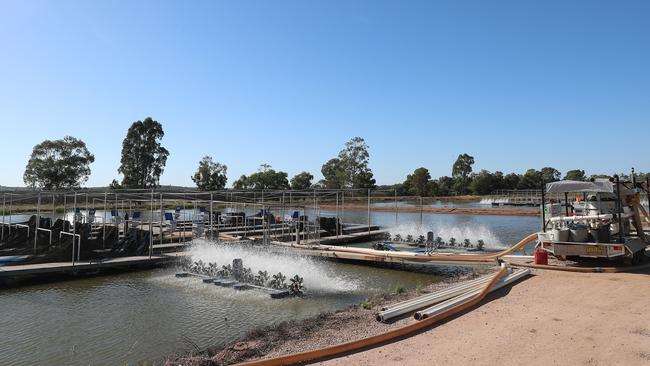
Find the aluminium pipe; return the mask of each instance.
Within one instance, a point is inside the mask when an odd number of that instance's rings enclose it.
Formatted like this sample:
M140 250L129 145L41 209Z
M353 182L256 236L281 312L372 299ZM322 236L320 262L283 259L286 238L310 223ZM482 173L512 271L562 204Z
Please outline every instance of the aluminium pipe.
M473 287L474 285L489 281L494 275L493 274L485 276L479 278L464 282L458 283L443 289L408 300L394 304L382 307L382 311L389 310L402 307L405 305L409 305L412 303L419 302L434 297L438 294L457 289L462 288L466 288Z
M401 303L384 311L378 313L376 319L379 321L385 321L390 319L416 310L428 306L438 303L469 292L474 292L481 289L483 285L493 278L493 276L486 276L481 279L481 282L475 282L466 286L439 291L433 294L427 295L427 297L414 302L413 301L409 302ZM511 276L515 276L516 274L510 272L504 280L509 280Z
M376 315L376 321L384 322L391 319L440 302L451 299L469 292L474 292L481 289L493 276L485 277L485 281L479 282L463 287L449 289L437 292L426 298L415 301L398 306L392 307L381 312Z
M450 299L418 312L414 314L415 319L420 320L437 315L451 309L470 301L481 293L481 290L475 290ZM520 269L505 277L500 279L496 283L489 291L490 292L497 290L530 274L530 270L526 269Z
M485 276L468 281L455 284L446 288L426 294L417 297L412 299L403 301L395 304L385 306L381 308L382 311L391 310L404 307L412 304L417 303L423 302L442 294L460 289L467 289L487 282L494 277L494 274L490 274Z

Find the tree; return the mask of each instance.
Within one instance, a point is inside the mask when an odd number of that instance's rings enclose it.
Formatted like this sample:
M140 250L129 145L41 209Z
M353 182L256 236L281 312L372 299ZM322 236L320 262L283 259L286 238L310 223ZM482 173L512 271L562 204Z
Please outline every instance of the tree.
M278 171L277 172L267 164L262 164L257 172L250 175L251 176L242 175L238 180L233 183L233 187L236 189L289 189L288 175L286 172Z
M528 169L525 174L521 178L517 187L519 189L540 189L542 185L543 177L542 172L535 169Z
M199 163L199 166L195 174L191 177L199 190L204 191L221 190L226 186L227 180L227 166L213 161L212 157L205 155Z
M568 180L585 181L586 179L585 171L583 170L576 169L572 170L568 170L564 178L566 180Z
M95 159L82 140L70 136L66 136L62 139L58 140L46 140L35 146L26 167L23 177L25 184L31 187L36 187L49 190L68 189L78 188L87 181L91 172L90 165Z
M469 184L471 180L470 175L472 172L472 166L474 163L474 158L468 154L464 153L464 154L459 155L452 168L452 176L455 180L454 187L454 191L459 194L464 194L468 193Z
M459 155L452 168L452 177L457 178L461 177L462 178L468 178L472 171L472 166L475 162L473 157L465 153L460 155Z
M437 182L438 186L438 191L437 195L440 196L447 196L451 195L453 190L454 180L452 177L447 176L443 176L439 178L438 178Z
M510 173L506 175L505 175L502 182L501 188L506 189L512 189L510 190L517 189L517 188L521 179L521 176L515 173Z
M312 174L308 172L301 172L293 177L291 180L291 188L295 190L300 190L307 189L311 187L313 178L314 178Z
M431 193L431 187L430 183L431 177L429 171L425 167L421 167L414 170L412 174L408 175L403 185L405 189L408 189L409 193L413 194L417 196L429 196Z
M321 171L324 177L323 182L326 188L333 189L337 189L344 188L346 184L345 170L343 164L341 160L337 158L334 158L329 160L322 166Z
M339 152L338 157L330 160L323 165L321 171L325 180L325 185L329 188L343 188L347 187L354 188L374 188L376 183L372 172L368 165L369 161L369 148L364 139L360 137L354 137L345 144L345 148Z
M502 180L502 173L498 172L492 173L486 170L482 170L474 176L470 185L471 190L474 194L479 195L484 195L489 194L500 187Z
M159 179L164 170L169 152L162 146L160 142L164 135L162 125L148 116L144 121L136 121L130 127L122 144L121 165L117 171L123 175L122 185L127 188L143 188L156 187L159 183Z
M561 174L557 169L550 167L545 167L541 169L542 179L543 177L544 182L549 183L547 182L552 182L560 180L561 176Z
M117 190L122 188L119 182L115 179L114 178L110 184L109 183L109 188L112 190Z

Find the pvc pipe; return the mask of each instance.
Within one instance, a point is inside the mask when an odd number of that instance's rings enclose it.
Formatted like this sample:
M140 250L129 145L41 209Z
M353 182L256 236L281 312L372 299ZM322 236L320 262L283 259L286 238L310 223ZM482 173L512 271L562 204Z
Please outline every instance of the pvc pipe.
M475 290L450 299L435 305L427 309L415 313L415 319L420 320L433 316L468 302L472 299L480 294L481 290ZM520 269L505 277L499 280L489 291L490 292L497 290L530 274L530 270Z

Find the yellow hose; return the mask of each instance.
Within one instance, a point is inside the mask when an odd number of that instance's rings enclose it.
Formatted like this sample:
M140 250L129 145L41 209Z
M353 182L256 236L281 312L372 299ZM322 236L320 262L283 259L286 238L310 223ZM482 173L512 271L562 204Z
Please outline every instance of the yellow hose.
M238 365L255 366L270 366L289 365L311 361L334 356L351 351L355 351L379 344L412 334L471 307L482 301L502 276L507 273L507 267L502 267L495 276L483 289L477 296L468 302L447 310L429 318L377 335L337 345L309 351L282 356L270 359L264 359L245 362Z

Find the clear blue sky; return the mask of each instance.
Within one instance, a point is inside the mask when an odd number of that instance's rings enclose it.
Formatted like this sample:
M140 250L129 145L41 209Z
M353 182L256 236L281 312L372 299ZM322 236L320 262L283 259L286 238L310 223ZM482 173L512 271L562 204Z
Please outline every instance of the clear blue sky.
M562 171L580 167L591 173L650 169L650 1L211 1L0 1L0 5L0 131L3 151L1 185L22 185L22 175L32 147L41 141L70 135L83 139L96 157L88 186L105 185L118 176L121 142L131 122L150 116L162 123L166 134L163 143L171 152L161 183L187 185L201 157L208 154L229 167L229 185L241 174L253 173L262 162L293 175L305 169L320 177L320 165L337 154L349 137L363 136L371 148L371 166L379 184L399 182L416 167L426 166L434 176L449 174L456 155L466 152L476 157L475 168L510 172L552 165Z

